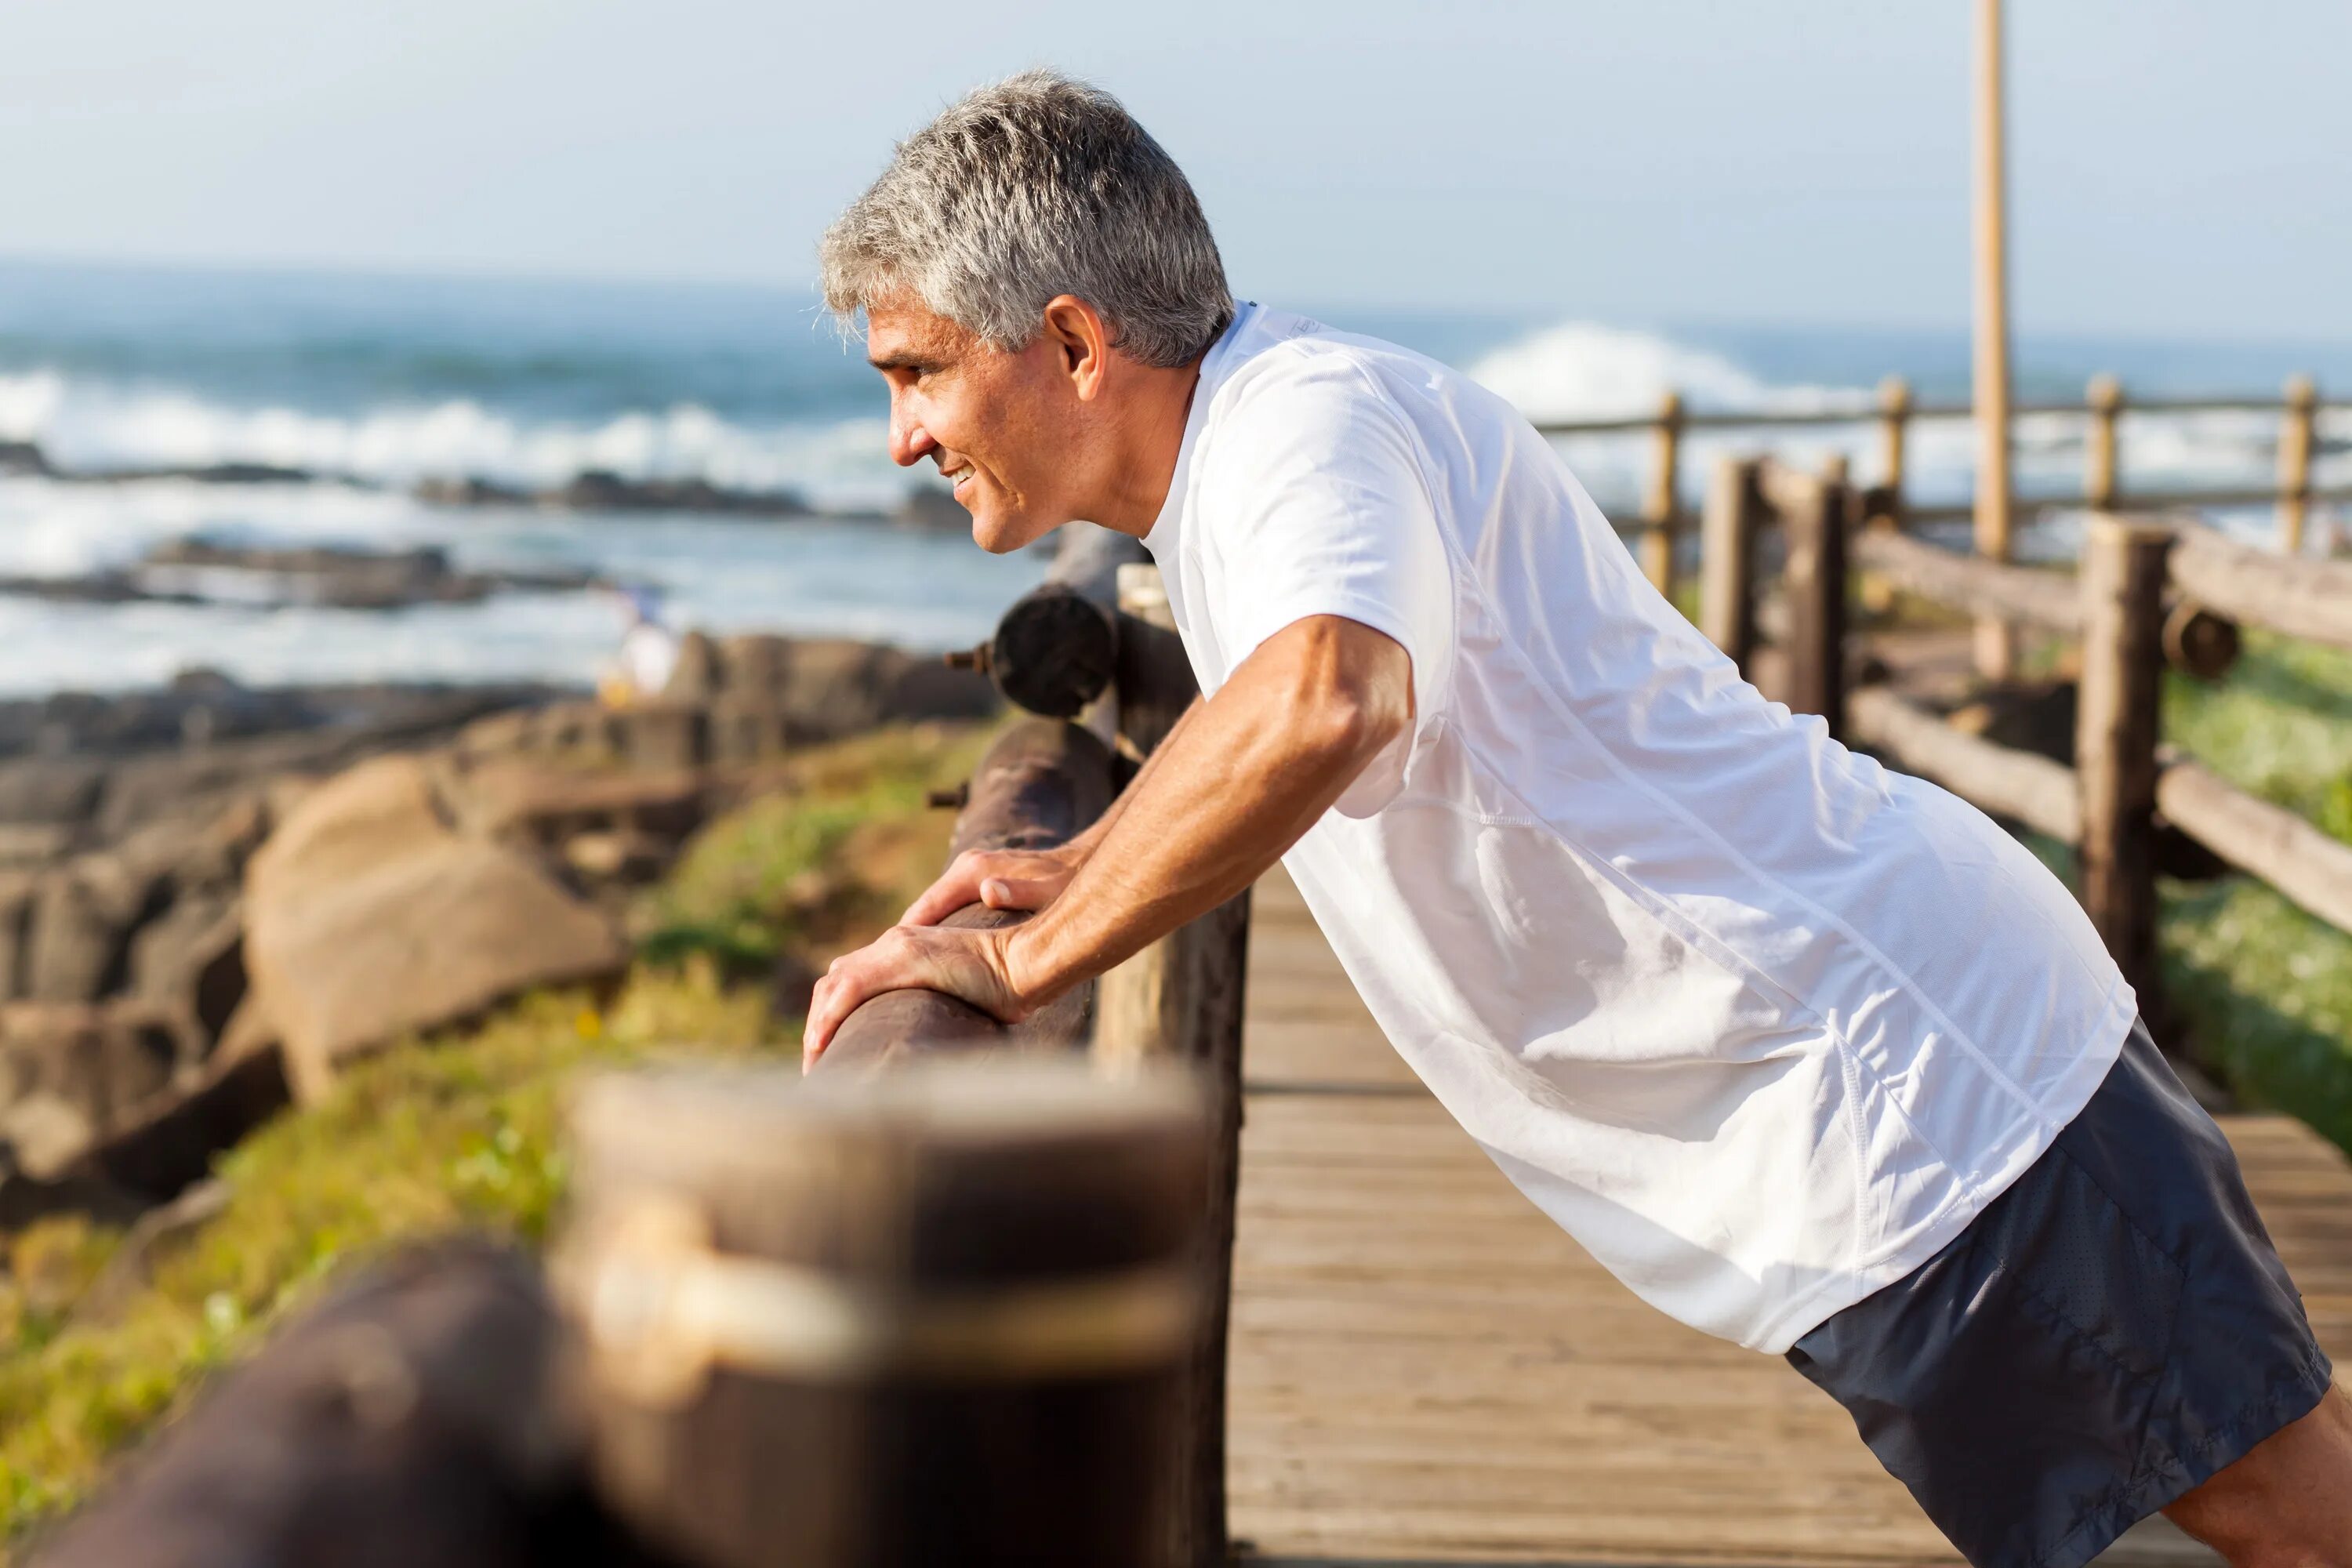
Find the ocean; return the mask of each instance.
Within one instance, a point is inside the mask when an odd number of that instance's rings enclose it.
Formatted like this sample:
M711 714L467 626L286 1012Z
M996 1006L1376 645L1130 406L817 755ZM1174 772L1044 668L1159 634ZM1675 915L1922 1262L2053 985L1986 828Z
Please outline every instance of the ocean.
M94 484L23 473L0 476L0 577L67 577L128 564L154 544L190 534L245 544L439 545L463 569L579 570L655 589L677 626L869 637L929 649L972 644L1044 567L1036 553L990 558L956 533L895 527L881 520L928 479L887 461L879 382L801 290L170 269L0 262L0 442L31 442L63 472L268 465L313 476L294 483L150 478ZM611 595L517 593L390 611L269 604L83 603L0 594L0 695L144 687L202 666L255 683L353 679L592 679L623 629ZM1700 409L1865 408L1881 376L1904 374L1923 399L1966 395L1965 333L1596 321L1574 313L1331 309L1286 300L1339 326L1387 337L1467 370L1540 419L1646 413L1668 386ZM2352 347L2031 337L2020 342L2020 396L2076 397L2092 372L2113 371L2137 394L2271 395L2294 370L2352 386ZM439 506L409 493L421 481L476 479L520 490L547 489L589 471L802 495L819 515L761 520L661 510L571 513L525 503ZM2263 484L2274 462L2274 419L2219 414L2126 420L2126 485ZM1582 437L1561 447L1604 508L1631 509L1647 460L1643 440ZM2054 492L2076 481L2080 430L2065 419L2026 420L2019 429L2021 489ZM1911 493L1926 501L1965 496L1970 453L1964 426L1915 427ZM1807 432L1776 445L1800 461L1842 448L1872 478L1875 437L1863 427ZM2321 482L2352 483L2352 426L2332 412L2322 428ZM1688 443L1683 484L1694 500L1710 452L1758 444L1748 432ZM2037 534L2040 549L2063 550L2069 523L2062 512ZM2257 531L2261 514L2223 521Z

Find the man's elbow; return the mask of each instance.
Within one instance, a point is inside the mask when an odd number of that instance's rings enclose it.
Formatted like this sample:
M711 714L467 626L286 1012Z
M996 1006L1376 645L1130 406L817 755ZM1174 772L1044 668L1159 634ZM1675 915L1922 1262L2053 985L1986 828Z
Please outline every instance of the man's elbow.
M1314 750L1339 764L1359 766L1369 762L1405 731L1411 721L1411 698L1409 685L1394 690L1382 684L1366 689L1349 682L1328 693L1321 705L1312 732Z

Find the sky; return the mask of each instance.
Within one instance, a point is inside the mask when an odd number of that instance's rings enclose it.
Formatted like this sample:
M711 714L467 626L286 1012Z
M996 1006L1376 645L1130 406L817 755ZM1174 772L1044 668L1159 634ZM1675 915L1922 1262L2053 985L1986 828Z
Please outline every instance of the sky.
M0 256L807 284L816 234L886 162L890 146L965 88L1031 65L1055 65L1118 92L1194 179L1240 293L1300 302L1572 313L1597 319L1952 327L1968 320L1969 0L1286 0L855 5L733 0L0 0ZM2013 295L2021 331L2352 341L2352 98L2339 79L2352 50L2352 5L2342 0L2010 0Z

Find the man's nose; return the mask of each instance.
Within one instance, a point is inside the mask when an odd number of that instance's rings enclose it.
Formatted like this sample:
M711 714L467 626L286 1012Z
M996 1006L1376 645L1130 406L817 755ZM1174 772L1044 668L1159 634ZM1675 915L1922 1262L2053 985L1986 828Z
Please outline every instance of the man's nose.
M890 456L897 465L906 467L918 463L940 446L919 422L893 408L890 431Z

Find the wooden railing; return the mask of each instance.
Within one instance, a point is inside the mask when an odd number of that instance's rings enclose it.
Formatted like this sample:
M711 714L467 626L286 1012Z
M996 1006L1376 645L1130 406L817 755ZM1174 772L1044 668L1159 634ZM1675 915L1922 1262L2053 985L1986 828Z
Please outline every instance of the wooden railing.
M1114 1561L1160 1568L1222 1568L1226 1563L1224 1392L1241 1112L1240 1064L1250 900L1244 892L1015 1026L928 989L883 993L850 1014L812 1074L818 1100L727 1086L632 1084L593 1100L574 1123L587 1190L575 1222L580 1276L621 1282L602 1294L625 1300L653 1274L688 1269L720 1303L720 1335L751 1326L742 1363L770 1378L754 1388L672 1390L674 1328L635 1327L591 1379L588 1398L608 1491L630 1519L721 1562L772 1560L785 1539L794 1562ZM956 661L986 669L1026 717L1004 731L961 791L950 849L1050 849L1088 828L1196 693L1155 569L1136 541L1081 524L1067 531L1048 581L1010 607L989 641ZM654 1167L700 1207L729 1214L754 1198L779 1218L751 1235L758 1256L713 1255L707 1240L631 1239L631 1214L667 1214L642 1192ZM1016 1070L981 1071L959 1081L951 1108L858 1090L947 1070L938 1058L1061 1058L1090 1054L1097 1090L1076 1109L1068 1088L1039 1095ZM845 1324L857 1354L819 1365L762 1321L855 1293L833 1276L858 1271L875 1331ZM1193 1116L1119 1101L1101 1080L1152 1086L1174 1078L1198 1086ZM848 1205L886 1238L868 1249L824 1240ZM948 917L950 926L995 929L1028 917L971 904ZM758 1132L810 1142L814 1153L755 1158L742 1145ZM711 1455L736 1455L751 1434L771 1434L773 1454L703 1474ZM1012 1291L971 1283L1034 1271L1043 1259L1059 1283ZM831 1468L761 1480L761 1465L795 1468L794 1436ZM960 1222L968 1237L894 1250L888 1237L928 1235ZM828 1535L806 1521L828 1507L855 1517ZM833 1454L882 1431L881 1453ZM829 1406L811 1393L829 1376L837 1385ZM944 1191L934 1166L973 1191ZM829 1408L838 1432L809 1426Z
M2352 931L2352 848L2290 813L2247 794L2160 740L2161 673L2168 664L2210 679L2235 656L2240 623L2352 649L2352 562L2293 561L2231 541L2192 521L2098 513L2088 521L2079 570L2073 574L1975 559L1874 526L1839 464L1822 474L1798 473L1767 461L1724 459L1710 489L1705 525L1703 626L1745 668L1757 653L1755 538L1775 525L1788 536L1780 604L1782 688L1791 709L1822 713L1839 736L2077 851L2083 904L2148 1011L2157 1010L2156 882L2168 835L2179 834L2335 926ZM1963 731L1884 684L1847 692L1843 617L1850 570L1874 574L1933 602L2076 641L2081 672L2071 765Z
M2011 405L2013 416L2073 416L2084 424L2084 476L2080 493L2021 495L2024 508L2082 507L2100 510L2273 506L2277 516L2279 550L2291 555L2303 552L2312 504L2352 500L2352 486L2316 487L2312 477L2319 415L2352 411L2352 402L2323 402L2311 377L2290 377L2278 398L2144 396L2128 399L2116 376L2093 377L2082 403L2033 402ZM1967 518L1972 511L1969 502L1916 504L1906 496L1910 432L1919 421L1968 422L1975 416L1969 404L1916 402L1906 381L1892 377L1881 384L1874 406L1755 412L1691 412L1675 392L1664 394L1654 413L1617 417L1538 422L1539 431L1553 437L1648 434L1651 446L1637 516L1619 521L1623 531L1638 536L1637 552L1651 581L1670 595L1675 584L1677 543L1692 520L1681 503L1687 434L1875 426L1878 452L1876 481L1863 493L1865 510L1904 526ZM2274 483L2265 487L2183 487L2125 490L2122 433L2127 415L2269 414L2278 418Z

